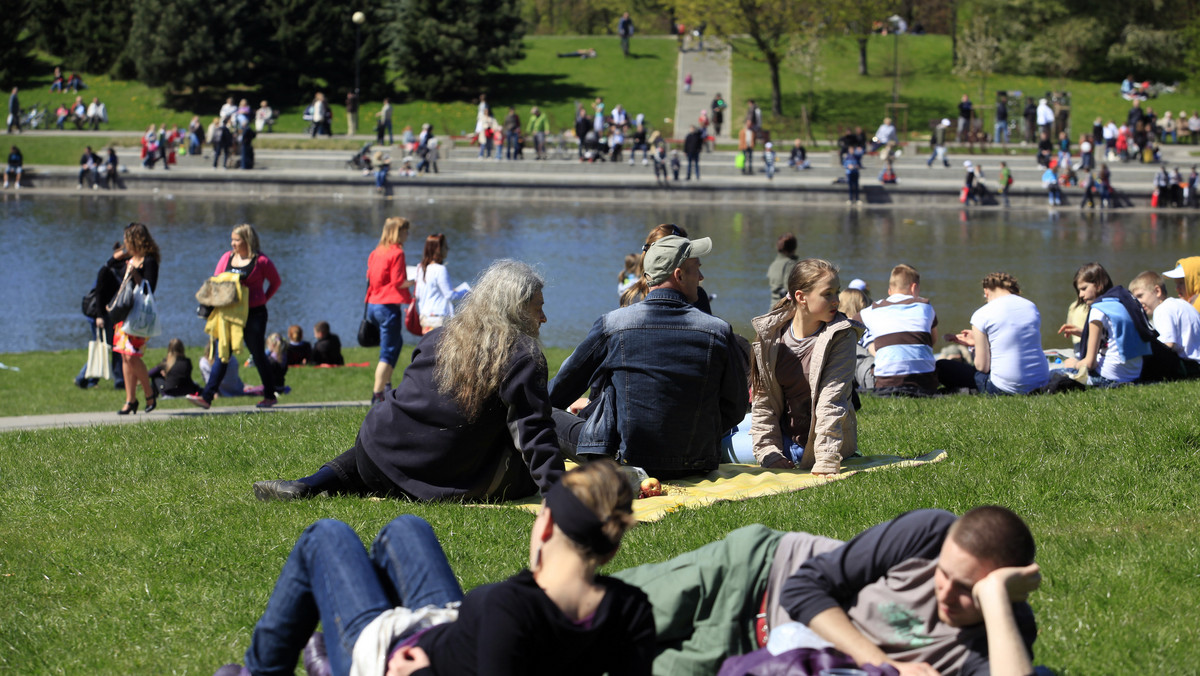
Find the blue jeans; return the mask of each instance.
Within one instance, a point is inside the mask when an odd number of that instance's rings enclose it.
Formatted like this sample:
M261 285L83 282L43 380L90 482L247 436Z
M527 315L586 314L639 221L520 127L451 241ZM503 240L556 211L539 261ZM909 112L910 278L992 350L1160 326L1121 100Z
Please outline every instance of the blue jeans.
M380 328L380 361L395 367L401 349L403 345L403 306L399 304L367 304L367 317Z
M696 180L700 180L700 162L698 156L687 156L687 180L691 179L693 167L695 171Z
M860 182L860 173L857 171L851 171L846 173L847 183L848 187L849 199L852 203L858 201L860 196L859 186Z
M519 132L511 131L506 134L506 146L505 153L506 159L516 159L517 147L519 139Z
M255 627L244 664L254 675L293 675L300 653L320 620L324 631L326 647L332 673L338 676L349 674L354 644L365 627L380 614L398 605L414 609L430 605L440 606L463 599L463 594L432 528L422 518L403 514L386 525L376 537L369 556L353 528L337 520L321 520L304 530L287 559L262 616Z
M994 125L993 143L1008 143L1010 139L1008 123L997 121Z
M266 305L250 308L243 333L244 342L253 358L254 364L262 382L264 399L274 399L276 395L273 371L265 351L265 339L268 317ZM201 396L210 403L217 393L229 364L216 358ZM218 354L219 341L214 341L214 354ZM237 354L232 354L229 359L237 359Z

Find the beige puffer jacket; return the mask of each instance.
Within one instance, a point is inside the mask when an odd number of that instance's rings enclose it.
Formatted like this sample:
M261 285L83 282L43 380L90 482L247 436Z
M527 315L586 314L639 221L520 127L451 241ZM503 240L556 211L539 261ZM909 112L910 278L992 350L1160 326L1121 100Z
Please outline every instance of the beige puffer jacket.
M857 423L852 401L852 392L857 342L866 329L839 312L818 338L810 362L809 385L813 393L810 429L802 460L798 467L820 473L837 473L841 460L857 452ZM755 457L764 467L779 457L788 457L782 430L782 420L786 403L775 374L781 330L792 321L795 307L785 306L751 321L756 334L753 346L753 356L759 377L754 383L751 432Z

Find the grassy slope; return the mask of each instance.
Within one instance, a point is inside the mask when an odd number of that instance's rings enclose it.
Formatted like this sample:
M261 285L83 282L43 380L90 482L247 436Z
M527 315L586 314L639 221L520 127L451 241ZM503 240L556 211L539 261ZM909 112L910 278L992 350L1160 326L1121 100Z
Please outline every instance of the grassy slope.
M622 58L617 37L590 37L532 37L525 40L525 58L491 77L487 90L496 115L502 122L507 105L515 106L523 121L527 121L530 107L537 104L548 112L553 133L573 127L575 100L589 104L597 96L603 96L610 107L621 102L631 114L644 113L652 124L674 115L676 44L672 39L644 38L634 41L633 58ZM143 132L149 124L176 124L185 129L193 114L198 114L206 127L216 113L221 101L202 111L186 112L171 111L161 108L161 91L132 81L114 81L106 76L83 74L89 88L82 93L89 102L94 95L107 103L110 121L103 129ZM394 130L397 138L406 124L418 131L423 122L433 123L436 133L458 135L475 131L476 104L468 102L445 103L419 101L396 104L394 112ZM76 164L85 144L97 148L108 145L109 139L49 138L32 132L15 139L29 164ZM303 132L307 124L300 118L307 103L273 102L282 109L276 132ZM74 94L50 94L48 77L40 87L22 91L22 105L72 103ZM360 132L370 133L381 102L366 101L360 111ZM334 134L344 134L347 126L343 105L332 103ZM595 48L599 56L595 59L558 58L556 54L582 48ZM256 140L256 148L273 147L269 133ZM327 148L332 145L327 141L305 142L303 147ZM357 142L332 143L337 149L359 147ZM258 99L252 97L252 107L257 107ZM125 139L121 145L137 145Z
M248 488L254 479L305 474L350 444L361 420L362 408L289 415L225 416L141 425L0 434L0 466L13 468L0 495L0 669L17 673L209 673L222 662L239 660L284 558L301 529L317 518L343 518L367 538L400 511L428 517L443 541L452 564L466 588L503 577L523 566L531 516L514 511L341 498L290 504L256 503ZM936 507L959 511L984 501L1008 504L1030 519L1046 581L1032 601L1041 629L1036 660L1065 674L1189 672L1200 644L1200 592L1192 576L1200 563L1196 547L1197 433L1192 418L1163 414L1200 395L1200 382L1038 398L951 398L923 401L867 400L859 419L864 451L914 455L936 447L948 449L951 459L933 466L864 475L819 489L672 514L665 521L635 528L611 570L685 552L750 522L846 537L910 507Z
M20 371L0 370L0 415L10 416L117 410L125 399L115 392L111 382L102 381L96 388L84 391L73 386L73 379L86 361L86 352L81 349L55 352L0 353L0 363L17 367ZM289 369L285 381L293 390L281 400L285 403L368 400L373 386L374 369L378 358L378 348L345 347L343 351L347 363L368 363L367 368L313 368L301 367ZM569 349L551 348L545 351L553 373L569 353ZM166 357L166 347L148 348L145 361L151 369ZM241 367L238 374L246 384L261 384L256 369ZM247 398L217 399L213 406L246 405L255 401ZM164 409L192 407L185 399L163 400L158 404ZM194 349L189 352L194 364L193 379L200 383L199 351ZM401 369L409 362L412 347L409 343L403 350L398 363ZM393 382L398 383L401 375L397 372ZM139 388L138 397L144 400ZM248 356L243 350L242 360Z
M950 37L937 35L900 36L900 101L909 105L909 128L920 141L928 138L928 121L944 117L957 118L957 105L963 93L969 94L977 109L983 111L990 136L996 90L1019 91L1040 96L1049 90L1069 90L1072 97L1072 125L1076 138L1083 131L1090 132L1092 121L1098 116L1122 123L1131 105L1119 96L1119 83L1095 83L1047 77L995 75L988 78L985 98L980 97L980 81L978 77L962 78L952 73ZM827 40L816 84L816 116L812 130L819 140L826 140L845 126L861 125L869 136L885 114L885 104L892 102L893 76L893 37L874 36L868 47L868 77L857 75L857 52L851 39ZM771 90L766 65L741 57L734 59L734 120L742 119L745 99L754 98L765 111L770 110ZM781 75L783 106L787 119L770 119L765 125L787 139L797 134L801 107L807 104L808 76L787 65ZM1165 95L1145 103L1161 115L1169 108L1175 116L1181 110L1193 111L1200 108L1200 91L1185 85L1179 93ZM1010 120L1018 119L1022 111L1010 109Z

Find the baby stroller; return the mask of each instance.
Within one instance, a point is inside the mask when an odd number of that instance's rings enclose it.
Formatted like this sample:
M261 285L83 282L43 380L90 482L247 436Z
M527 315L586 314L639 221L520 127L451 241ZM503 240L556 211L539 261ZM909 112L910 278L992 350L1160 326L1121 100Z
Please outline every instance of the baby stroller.
M367 141L360 150L355 153L347 162L347 168L365 171L371 169L371 156L370 154L373 143Z

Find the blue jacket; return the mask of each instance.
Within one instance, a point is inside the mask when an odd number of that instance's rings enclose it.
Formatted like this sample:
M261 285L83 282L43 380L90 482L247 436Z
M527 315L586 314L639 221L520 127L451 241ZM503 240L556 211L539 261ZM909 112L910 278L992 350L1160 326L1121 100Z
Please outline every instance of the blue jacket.
M551 405L563 410L590 387L593 401L580 413L586 420L576 447L580 453L606 453L623 463L642 467L652 475L667 478L710 471L718 466L721 437L745 417L748 405L748 389L743 357L739 353L730 324L692 307L681 293L668 289L652 290L644 300L599 317L583 342L562 365L550 388Z

